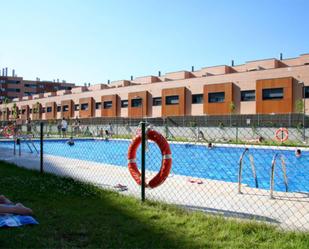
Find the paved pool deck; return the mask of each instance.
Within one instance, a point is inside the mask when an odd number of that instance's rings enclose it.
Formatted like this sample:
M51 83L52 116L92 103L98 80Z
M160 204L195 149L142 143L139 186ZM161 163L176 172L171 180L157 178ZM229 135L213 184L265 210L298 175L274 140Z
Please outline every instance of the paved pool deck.
M309 231L309 193L296 193L274 192L274 199L269 199L269 190L257 189L243 185L242 190L243 194L238 194L238 184L215 180L201 179L196 179L189 177L171 174L171 176L160 186L154 189L146 189L146 198L165 202L178 205L186 208L214 214L219 214L228 217L248 219L253 219L270 223L289 230L300 230ZM127 168L118 166L103 164L95 162L50 155L44 154L44 171L63 176L72 177L79 180L92 183L103 188L118 191L114 186L118 184L126 185L128 189L120 193L140 198L140 187L132 179ZM0 148L0 159L17 165L24 168L40 170L40 159L38 154L23 152L20 157L17 150L17 155L13 156L13 149ZM188 180L201 180L202 184L195 182L192 183ZM150 178L154 174L147 171L147 177Z

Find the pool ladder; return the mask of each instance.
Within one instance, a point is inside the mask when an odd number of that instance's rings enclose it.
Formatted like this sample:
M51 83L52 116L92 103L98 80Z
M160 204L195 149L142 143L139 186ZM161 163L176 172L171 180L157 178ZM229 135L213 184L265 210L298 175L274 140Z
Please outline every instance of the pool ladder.
M274 199L273 194L274 186L274 182L275 168L277 159L280 159L281 163L281 166L283 174L284 179L285 187L286 192L288 192L288 181L286 171L286 165L284 160L284 156L281 154L276 153L273 158L272 161L271 169L270 182L270 198L273 199Z
M16 145L20 146L19 147L19 156L21 156L21 142L23 138L23 142L24 140L26 144L30 151L30 153L34 153L33 152L34 149L38 155L39 153L39 152L35 145L31 139L32 138L26 137L18 137L14 138L14 148L13 152L15 156L16 154ZM16 141L20 140L19 141L19 142Z
M239 162L238 180L238 193L241 194L242 194L241 189L242 176L243 162L244 157L249 150L250 149L246 148L245 149L240 157ZM256 173L256 169L255 168L253 156L250 153L249 156L252 172L255 182L255 187L258 188L258 181Z

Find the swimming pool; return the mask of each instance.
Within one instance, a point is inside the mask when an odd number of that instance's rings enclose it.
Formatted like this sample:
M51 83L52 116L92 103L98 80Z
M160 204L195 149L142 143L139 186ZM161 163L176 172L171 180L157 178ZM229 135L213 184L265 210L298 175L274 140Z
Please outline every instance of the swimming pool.
M216 147L210 150L205 145L199 145L176 143L170 143L173 161L172 170L173 174L231 182L238 182L238 164L239 158L245 147L232 147L226 146ZM111 164L116 166L127 167L127 151L130 141L124 140L112 140L108 141L87 139L75 140L75 146L69 147L64 140L45 140L44 145L44 153L59 156L89 161ZM250 148L249 153L253 156L259 184L259 188L269 189L271 161L275 153L279 153L283 155L286 163L288 182L290 192L309 192L309 151L304 151L301 158L296 158L293 150L277 150L273 148ZM159 148L154 143L149 143L149 147L146 156L146 170L158 171L161 165L161 157ZM243 184L254 187L255 183L253 178L249 159L247 154L244 159L243 174ZM280 163L278 161L275 173L275 190L280 191L285 191L285 187ZM13 148L13 143L1 141L0 148ZM29 151L25 144L22 142L22 151ZM137 151L137 160L140 166L140 150ZM39 148L39 142L35 141L37 148Z

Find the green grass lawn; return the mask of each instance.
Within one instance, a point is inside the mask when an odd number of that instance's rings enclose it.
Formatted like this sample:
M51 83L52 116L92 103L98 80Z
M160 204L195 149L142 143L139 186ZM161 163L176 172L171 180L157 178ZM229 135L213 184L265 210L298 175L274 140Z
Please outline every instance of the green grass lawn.
M115 192L105 191L93 186L77 182L71 179L61 178L47 174L41 175L37 172L19 168L13 165L0 162L0 193L7 195L11 199L23 203L33 209L40 225L15 228L0 228L0 248L148 248L264 248L309 248L309 233L284 232L269 226L252 222L243 222L206 215L202 213L185 211L172 206L158 203L148 202L143 203L131 197L125 197Z

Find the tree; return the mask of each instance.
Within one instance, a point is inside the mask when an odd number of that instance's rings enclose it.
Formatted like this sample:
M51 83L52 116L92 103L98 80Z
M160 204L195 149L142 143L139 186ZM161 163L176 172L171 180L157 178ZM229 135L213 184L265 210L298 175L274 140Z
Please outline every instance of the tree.
M234 102L232 100L229 105L230 117L230 126L232 126L232 114L234 114L236 109L236 106Z
M230 113L233 114L235 113L236 107L235 103L232 101L231 100L229 107Z
M299 99L296 100L295 105L295 111L298 113L304 113L304 104L303 100L299 98Z
M36 103L33 110L34 113L39 113L40 105L39 101L38 103L37 101Z
M18 114L17 107L16 103L14 103L12 109L12 113L14 121L15 120L18 118Z
M7 104L9 103L9 99L6 97L4 97L3 104L4 107L2 111L3 116L3 120L6 120L5 116L7 115Z

